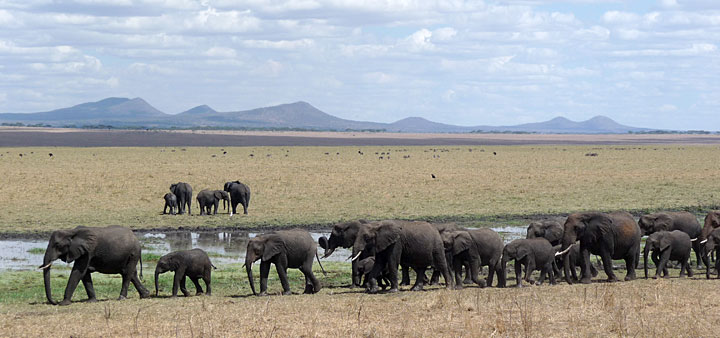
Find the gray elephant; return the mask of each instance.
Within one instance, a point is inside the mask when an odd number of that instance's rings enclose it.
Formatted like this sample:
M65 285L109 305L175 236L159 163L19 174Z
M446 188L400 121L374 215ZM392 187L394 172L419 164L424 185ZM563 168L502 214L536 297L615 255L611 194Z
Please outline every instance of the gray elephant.
M503 248L502 258L501 263L503 276L507 276L506 267L508 261L514 260L514 267L516 278L516 287L522 287L522 266L525 266L525 281L533 285L532 272L538 270L541 272L537 284L539 285L543 283L546 275L548 275L550 280L550 284L555 284L555 279L553 267L556 252L550 242L543 238L534 238L532 239L517 239L512 241ZM506 285L499 285L500 288Z
M689 264L690 252L692 245L691 238L684 232L679 230L667 231L663 230L652 233L646 240L644 251L644 266L645 278L648 278L648 254L652 251L652 259L656 265L657 270L654 278L658 278L663 271L664 277L668 278L667 264L669 260L677 261L681 264L680 277L684 277L686 271L688 276L692 278L693 274Z
M644 235L648 236L657 231L671 231L678 230L687 233L690 238L693 239L692 246L696 256L696 261L699 267L702 260L706 266L708 265L707 258L703 257L701 240L697 240L701 235L702 229L695 215L689 212L657 212L659 213L647 214L640 217L638 224Z
M318 241L320 246L324 249L323 259L329 257L338 247L345 248L351 248L353 245L361 228L367 226L368 222L364 220L356 220L358 221L343 222L334 225L329 239L324 236L320 237ZM352 261L351 274L351 287L362 286L362 275L358 274L358 269L357 265L358 261L373 256L366 252L365 254Z
M211 262L206 252L201 249L195 248L195 249L171 252L163 256L158 260L155 271L155 296L158 296L158 279L159 275L168 271L175 271L173 282L172 297L177 297L178 287L186 297L191 296L185 285L186 277L191 279L195 286L197 295L203 294L203 290L199 283L199 279L203 279L206 286L207 295L211 295L211 276L212 270L215 266Z
M170 214L175 215L178 207L177 199L175 195L172 193L166 193L164 196L165 204L163 212L163 214L167 214L167 210L169 207L170 211Z
M141 247L137 238L130 229L119 226L113 226L98 228L80 226L70 230L57 230L52 233L40 269L44 270L44 279L45 291L48 302L52 304L57 304L52 298L50 279L50 272L52 264L58 258L67 263L74 262L63 298L59 305L69 305L76 287L81 280L88 296L90 303L96 301L96 297L91 276L94 271L105 274L120 274L122 278L122 286L119 299L127 298L127 290L131 281L141 298L149 297L150 293L141 283L137 275L137 265L139 261L142 275Z
M187 205L188 214L191 214L192 190L192 188L189 183L179 182L170 186L170 191L177 197L178 205L178 214L184 214L185 210L185 206Z
M442 240L439 233L431 224L424 222L384 221L368 224L360 228L353 247L353 260L357 260L364 251L375 257L375 264L369 275L368 293L378 293L377 279L383 274L383 270L387 268L391 286L390 292L398 292L398 280L397 271L400 264L411 267L416 273L416 281L411 291L423 290L425 271L428 267L441 271L448 289L452 288L453 284L445 258Z
M455 284L456 289L461 289L463 284L462 277L462 271L463 265L469 265L468 274L472 281L482 287L488 286L492 286L494 274L498 275L498 285L505 285L504 275L502 274L501 257L503 249L503 241L499 235L494 231L490 229L476 229L478 230L456 231L446 231L441 234L446 255L446 261L452 261L452 266L455 276ZM485 281L479 279L478 275L481 266L488 266L488 275Z
M212 210L213 215L217 214L218 206L219 208L219 201L222 200L223 202L223 210L227 209L226 208L226 203L230 203L230 199L229 195L226 191L220 190L212 190L206 189L199 192L196 198L198 205L200 209L200 215L207 214L205 215L210 215ZM234 214L230 211L230 217Z
M569 267L572 279L575 282L579 281L576 267L583 267L583 257L580 253L580 245L573 245L566 251L556 255L556 265L563 264L565 259L569 259ZM589 265L590 271L592 277L596 277L598 275L598 271L595 267L591 262ZM561 251L562 243L554 246L554 251ZM556 274L556 279L560 276L555 266L554 271Z
M559 222L554 220L543 220L541 221L533 222L528 225L526 237L527 239L536 238L545 238L554 246L561 248L564 231L563 225ZM567 256L570 261L570 270L574 281L578 280L576 272L576 266L583 266L582 261L583 257L579 253L579 247L576 245L564 255L558 255L556 258L556 263L554 266L554 272L557 279L562 275L561 270L557 267L563 264L564 257ZM594 265L590 262L589 267L593 277L597 276L598 272Z
M432 223L433 227L435 227L441 235L442 238L443 233L450 231L462 231L467 230L458 226L454 223ZM471 277L470 270L470 263L466 262L464 266L466 272L464 280L461 282L464 284L470 284L474 283ZM402 280L401 285L410 285L409 269L403 267ZM433 273L429 282L429 285L435 285L439 283L440 271L433 270ZM453 264L451 260L446 254L446 260L449 268L453 269Z
M582 258L581 273L581 283L591 283L590 262L590 254L600 255L609 282L617 281L617 277L613 271L612 260L621 259L625 260L627 271L625 281L636 279L635 269L639 259L641 230L632 216L626 212L617 212L615 213L578 213L569 215L565 223L562 244L563 254L579 241ZM573 283L570 279L570 261L565 258L564 263L565 280L569 283Z
M261 235L249 240L246 254L245 265L250 285L254 295L267 295L267 282L271 264L274 264L283 288L283 295L291 294L287 273L287 268L297 268L305 275L305 294L312 294L317 292L321 289L321 285L312 272L313 258L317 258L320 265L317 253L317 245L308 231L301 229L294 229L290 230L281 230ZM252 270L252 264L260 258L260 294L256 293Z
M223 190L229 193L231 198L232 214L238 213L236 209L238 204L240 204L243 206L244 214L248 214L248 209L251 195L249 186L238 181L225 182Z
M372 270L375 264L375 256L371 256L365 258L361 260L356 260L357 264L357 269L356 273L363 278L364 275L364 280L362 284L366 286L368 285L368 275ZM390 281L387 274L388 270L386 266L378 280L378 285L383 291L390 285Z
M706 237L706 242L704 248L705 253L706 257L712 253L710 252L716 252L716 257L720 257L720 227L711 231ZM720 271L720 259L715 260L715 267L716 271ZM706 268L706 278L710 280L710 267L709 264ZM720 273L718 273L716 278L720 278Z

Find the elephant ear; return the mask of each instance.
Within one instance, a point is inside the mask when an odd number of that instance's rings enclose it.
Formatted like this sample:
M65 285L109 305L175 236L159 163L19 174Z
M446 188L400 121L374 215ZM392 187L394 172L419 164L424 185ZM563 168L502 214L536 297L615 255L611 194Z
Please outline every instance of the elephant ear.
M214 197L218 200L222 200L223 199L223 195L221 191L216 190L216 191L213 192Z
M66 258L66 262L70 263L76 260L80 257L88 253L89 249L88 241L84 237L76 236L71 239L71 241Z
M271 259L285 250L285 243L280 237L276 235L272 235L265 241L264 245L264 249L262 259L263 261L267 261Z
M468 232L459 232L455 237L453 243L453 255L457 255L462 252L470 249L472 243L472 239Z
M395 243L399 240L401 231L399 227L392 223L388 222L383 222L377 227L376 232L376 242L377 250L380 251L387 249L391 245Z
M545 230L545 233L544 238L545 238L552 243L558 243L562 241L564 230L562 226L558 224L553 224Z
M667 231L671 231L672 219L666 214L661 214L655 217L655 230L658 231L664 230Z
M606 247L611 249L614 248L614 238L613 229L614 223L611 218L604 214L598 214L591 218L588 223L595 233L596 240L604 244Z
M523 259L531 253L529 246L525 245L519 245L516 252L516 260L521 260Z
M660 239L658 247L659 247L660 251L664 251L670 247L671 245L672 240L669 234L665 235L667 236L664 236Z

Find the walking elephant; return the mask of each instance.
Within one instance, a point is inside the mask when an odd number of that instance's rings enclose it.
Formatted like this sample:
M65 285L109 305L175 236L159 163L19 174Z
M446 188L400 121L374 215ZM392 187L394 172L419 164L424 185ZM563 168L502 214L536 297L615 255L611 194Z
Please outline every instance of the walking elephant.
M321 285L312 272L313 258L317 258L322 270L322 266L317 255L317 245L308 231L301 229L294 229L290 230L281 230L261 235L250 239L247 246L245 265L250 285L254 295L267 295L267 283L271 263L275 265L283 290L282 295L291 295L287 274L287 268L297 268L305 275L305 294L312 294L317 292L321 289ZM252 264L260 258L260 294L256 293L252 269Z
M212 270L215 266L211 262L206 252L201 249L195 249L178 251L172 252L163 256L158 260L155 271L155 296L158 296L158 281L159 275L168 271L175 271L173 282L172 297L176 297L178 292L178 287L187 298L190 294L186 288L186 277L191 279L196 288L196 295L203 294L203 290L199 283L199 279L203 279L206 286L207 295L211 295L211 276Z
M442 240L439 233L433 226L426 222L383 221L376 223L368 224L360 228L353 247L353 260L358 259L363 252L369 253L375 257L375 264L369 275L369 282L368 293L374 293L378 292L377 280L387 266L391 287L390 292L398 292L398 280L397 271L400 264L413 268L417 276L416 281L411 290L423 290L425 271L429 266L442 272L448 289L452 288L453 284L445 258Z
M167 213L168 206L170 210L170 214L175 215L177 207L178 207L177 200L176 196L172 193L166 193L164 196L165 204L163 212L163 215Z
M178 203L178 214L184 214L185 210L185 206L187 205L188 214L191 214L192 190L192 188L189 183L179 182L170 186L170 191L177 197Z
M522 266L525 266L525 281L533 285L532 272L536 270L540 271L538 285L542 284L547 273L550 280L550 284L555 284L555 278L553 269L555 254L556 252L550 242L543 238L535 238L531 239L516 239L503 247L501 264L503 277L507 277L506 266L508 261L514 260L514 267L516 278L516 287L522 287Z
M608 277L608 281L613 282L618 280L613 271L612 264L613 259L625 259L627 270L625 281L636 279L635 269L639 260L641 231L631 214L624 212L615 213L577 213L569 215L564 225L564 231L562 244L563 254L572 245L577 245L576 241L580 241L580 253L583 258L581 269L581 283L591 283L590 262L590 254L600 255L603 264L604 270ZM565 259L564 264L566 282L571 283L569 269L569 260Z
M704 248L706 258L711 252L715 251L716 257L720 257L720 228L711 231L706 237L706 242ZM716 271L720 271L720 259L715 260L715 267ZM710 267L709 264L706 268L706 278L710 280ZM720 279L720 273L718 273L716 278Z
M329 257L338 247L345 248L351 248L354 244L360 229L368 224L368 222L364 220L353 221L340 223L334 225L329 239L323 236L318 240L319 244L324 250L323 258ZM351 287L361 286L362 276L358 274L357 261L372 256L367 253L364 257L362 256L357 259L352 261L351 278Z
M229 195L226 191L220 190L212 190L207 189L200 191L197 195L196 199L200 210L200 215L207 214L205 215L210 215L212 209L212 215L217 214L220 199L223 201L223 210L227 209L226 208L226 203L230 204L230 199ZM230 217L234 214L230 211Z
M502 273L501 258L503 247L503 241L499 235L494 231L490 229L476 229L478 230L456 231L446 231L441 234L446 255L446 261L452 261L452 267L455 277L455 285L456 289L461 289L463 284L462 277L462 271L463 265L470 266L467 270L467 274L472 281L482 287L488 286L492 286L494 275L498 275L498 286L504 286L506 282ZM488 275L485 281L479 279L478 274L482 266L488 266Z
M543 221L533 222L528 225L526 237L527 239L536 238L545 238L554 246L561 248L564 231L564 227L560 222L553 220L541 220ZM553 266L555 277L558 278L562 276L562 272L558 267L563 264L564 257L568 257L570 260L570 270L574 281L578 281L575 266L582 266L582 261L583 257L579 253L579 247L575 246L571 250L564 255L560 255L556 257L556 264ZM594 277L599 273L591 262L589 265L591 271L591 275Z
M50 272L52 264L58 258L67 263L74 262L65 291L63 300L58 304L63 305L69 305L76 287L81 280L88 296L88 301L92 302L97 301L91 276L94 271L105 274L120 274L122 278L122 286L119 299L127 298L127 290L131 281L141 298L149 297L150 293L141 283L137 275L137 263L140 262L142 276L141 246L137 238L130 229L119 226L113 226L98 228L80 226L70 230L57 230L51 234L41 268L44 272L44 282L46 297L49 303L57 304L52 298L50 278Z
M707 258L702 255L702 249L703 245L701 243L702 239L697 240L701 235L702 229L695 215L689 212L657 212L659 213L647 214L640 217L638 224L644 235L648 236L658 231L671 231L678 230L687 233L690 238L693 239L692 248L695 253L698 267L701 261L707 266L708 265Z
M644 254L644 268L645 278L648 278L648 266L647 261L649 252L652 252L652 259L655 264L657 269L654 278L657 279L662 271L664 278L669 277L667 269L667 264L669 260L677 261L681 264L680 277L684 277L686 271L689 278L692 277L693 273L690 267L689 261L692 244L691 240L687 233L679 230L667 231L663 230L652 233L647 239L645 243Z
M456 231L464 231L465 229L460 227L453 223L432 223L433 227L437 229L441 236L442 237L445 232ZM470 263L466 262L464 266L466 273L464 280L461 282L464 284L470 284L474 283L470 275ZM402 279L400 285L410 285L409 269L403 268ZM434 285L439 283L440 271L433 270L429 285ZM449 269L453 269L452 256L446 256L446 261L448 265Z
M240 204L243 206L244 214L248 214L248 209L251 195L249 186L238 181L231 181L225 183L223 190L229 193L231 198L231 202L232 210L231 216L237 213L236 209L238 204Z

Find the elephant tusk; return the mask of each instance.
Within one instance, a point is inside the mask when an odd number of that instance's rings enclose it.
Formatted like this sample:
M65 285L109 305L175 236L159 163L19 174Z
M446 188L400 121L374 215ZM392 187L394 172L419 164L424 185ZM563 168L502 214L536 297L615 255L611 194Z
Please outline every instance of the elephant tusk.
M52 265L52 263L49 263L45 265L38 268L38 269L43 270L45 270L51 267Z
M699 243L699 244L703 244L707 242L707 239L704 240Z
M690 240L692 241L690 242L694 242L699 238L694 238Z
M566 254L572 247L572 246L576 244L573 243L564 250L556 253L555 254L556 257L559 256Z
M357 253L354 257L351 257L352 258L351 261L354 261L358 259L362 252L362 249L361 251ZM350 257L348 258L350 259Z

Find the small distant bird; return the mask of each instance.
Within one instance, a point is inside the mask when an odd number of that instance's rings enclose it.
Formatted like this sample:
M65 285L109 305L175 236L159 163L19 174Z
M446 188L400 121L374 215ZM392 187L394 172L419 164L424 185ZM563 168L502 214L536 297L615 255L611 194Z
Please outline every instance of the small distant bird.
M254 154L251 154L248 156L253 157L254 157Z
M493 155L497 155L497 153L495 152L493 152Z
M223 151L223 155L226 155L227 153L227 151Z
M214 153L211 157L215 158L216 156Z
M24 156L22 155L24 154L19 154L20 157Z
M431 177L434 179L437 177L433 174L431 174Z
M51 153L49 153L49 157L53 157L53 154Z

